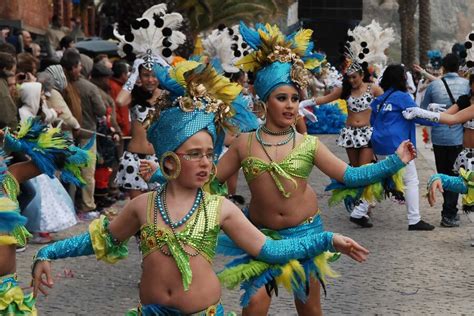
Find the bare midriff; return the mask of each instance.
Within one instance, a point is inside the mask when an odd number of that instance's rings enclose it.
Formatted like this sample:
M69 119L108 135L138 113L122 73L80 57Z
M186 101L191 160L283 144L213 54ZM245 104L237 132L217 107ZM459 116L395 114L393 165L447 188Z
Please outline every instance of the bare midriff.
M361 127L368 126L370 125L370 121L371 109L368 109L361 112L356 112L348 111L348 116L346 122L346 126L351 127Z
M474 148L474 130L465 128L464 130L463 143L464 148Z
M250 219L252 223L258 227L262 227L277 230L298 226L300 224L317 213L318 209L318 203L316 194L304 179L295 178L298 187L294 190L292 185L288 180L282 179L283 184L291 194L290 198L285 198L277 188L272 178L267 172L252 181L249 185L252 197L249 207Z
M142 124L136 121L132 121L131 128L131 133L132 137L127 147L127 151L134 153L145 154L154 154L154 150L152 144L147 141L146 131Z
M4 275L15 273L16 269L16 246L14 245L3 245L5 246L0 246L0 277Z
M173 258L165 255L159 251L155 251L144 258L143 265L143 271L140 284L140 300L142 304L158 304L169 307L173 307L178 309L185 314L189 314L204 310L208 307L219 302L221 295L221 286L211 264L202 256L190 257L190 263L193 275L189 290L184 291L182 277ZM195 252L193 248L185 247L190 252Z

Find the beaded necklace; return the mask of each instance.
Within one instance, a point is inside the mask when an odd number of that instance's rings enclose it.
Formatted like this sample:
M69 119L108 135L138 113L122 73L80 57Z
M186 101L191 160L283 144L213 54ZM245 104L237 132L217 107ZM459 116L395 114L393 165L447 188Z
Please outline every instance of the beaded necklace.
M199 193L200 195L199 201L203 203L204 225L204 231L205 233L201 235L199 242L195 244L196 252L194 253L190 253L185 249L185 245L188 244L186 241L182 241L177 237L177 233L174 226L169 224L172 233L174 238L186 255L193 257L198 255L204 250L202 248L204 244L205 234L208 230L208 217L206 204L203 197L202 189L199 189L196 199L197 201ZM160 214L164 214L168 219L170 218L166 203L166 183L157 193L155 198L154 213L154 230L155 238L159 241L159 237L157 231L158 224L157 220L159 205L161 205ZM190 228L190 235L192 236L196 228L198 221L196 217ZM158 247L162 253L167 256L171 257L173 255L164 249L164 245ZM197 210L196 216L199 216L201 210L200 203L198 203L196 208ZM165 222L165 218L162 215L162 217ZM191 208L187 215L191 212ZM190 215L188 219L191 217Z
M155 198L155 205L158 209L162 218L163 218L164 222L172 228L176 228L182 226L194 213L197 209L201 201L203 193L202 194L202 189L199 189L196 195L196 197L191 209L189 211L182 219L175 223L172 222L170 217L168 213L166 201L166 191L167 185L165 184L162 190L160 190L159 194L161 198ZM158 197L158 193L157 196Z
M267 133L268 129L263 125L262 125L257 129L256 134L256 138L259 143L263 146L268 146L266 147L275 146L281 146L286 144L292 140L293 140L293 148L294 146L295 139L296 133L295 128L296 127L292 126L287 130L279 132L274 132L270 131L270 133ZM261 132L263 132L270 135L277 136L288 135L288 137L283 140L276 143L272 143L266 142L262 139Z
M266 127L267 126L263 124L259 126L264 133L275 136L280 136L289 134L293 132L294 132L293 126L291 126L287 129L282 131L278 131L276 132L271 130Z

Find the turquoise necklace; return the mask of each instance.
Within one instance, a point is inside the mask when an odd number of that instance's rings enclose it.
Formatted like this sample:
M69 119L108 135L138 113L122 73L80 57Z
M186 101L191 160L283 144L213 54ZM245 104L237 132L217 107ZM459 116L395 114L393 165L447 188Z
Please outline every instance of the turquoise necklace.
M166 202L166 190L167 184L164 184L161 189L156 196L155 201L155 209L158 209L163 220L163 221L173 229L175 229L183 225L186 221L190 219L192 215L196 212L201 202L203 194L202 190L200 187L196 195L196 197L192 206L188 213L180 220L177 222L172 222L170 218Z

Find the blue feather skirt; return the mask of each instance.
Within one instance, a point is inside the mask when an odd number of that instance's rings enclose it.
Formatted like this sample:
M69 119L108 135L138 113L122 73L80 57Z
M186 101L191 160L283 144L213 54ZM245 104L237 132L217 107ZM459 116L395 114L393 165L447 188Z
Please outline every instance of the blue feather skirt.
M224 270L218 273L219 278L222 284L231 290L240 284L240 288L243 292L240 302L242 307L248 306L253 295L261 288L265 286L269 295L273 291L278 296L278 286L282 285L299 300L303 302L307 300L309 293L309 283L312 278L319 280L325 292L325 283L326 276L336 277L338 275L330 269L329 264L339 258L340 254L336 253L324 252L315 257L301 260L290 260L285 264L271 264L259 261L247 254L241 249L225 234L220 234L218 244L217 253L228 256L238 256L225 266ZM319 213L310 221L308 221L296 227L280 230L260 229L266 236L273 239L280 239L297 238L309 234L314 234L323 232L323 224Z

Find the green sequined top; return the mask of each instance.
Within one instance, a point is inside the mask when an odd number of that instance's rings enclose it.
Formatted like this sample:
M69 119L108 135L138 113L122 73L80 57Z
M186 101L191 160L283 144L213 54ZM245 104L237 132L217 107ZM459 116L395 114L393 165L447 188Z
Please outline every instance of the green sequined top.
M304 179L308 178L312 170L318 145L318 138L310 135L305 135L303 141L297 145L290 152L282 161L278 162L272 161L268 162L257 157L251 156L251 145L254 133L250 133L248 139L248 155L241 163L242 167L247 183L249 183L265 172L269 172L277 187L284 197L290 197L291 193L286 191L279 178L284 178L291 181L293 183L295 190L297 187L297 183L293 177L296 177Z
M3 189L6 194L11 200L16 201L20 191L20 187L18 182L10 172L7 172L6 176L5 177L3 185Z
M189 253L197 253L202 256L211 263L215 255L218 235L220 231L219 219L221 206L223 197L204 192L203 199L197 210L185 224L183 229L179 231L174 235L170 227L166 226L161 226L155 227L154 222L154 201L157 194L156 192L148 196L147 215L147 223L143 224L140 229L140 249L144 258L154 251L160 251L173 257L180 271L182 277L184 289L187 291L192 280L192 273L190 265L190 257ZM194 249L186 251L184 246L188 246Z

